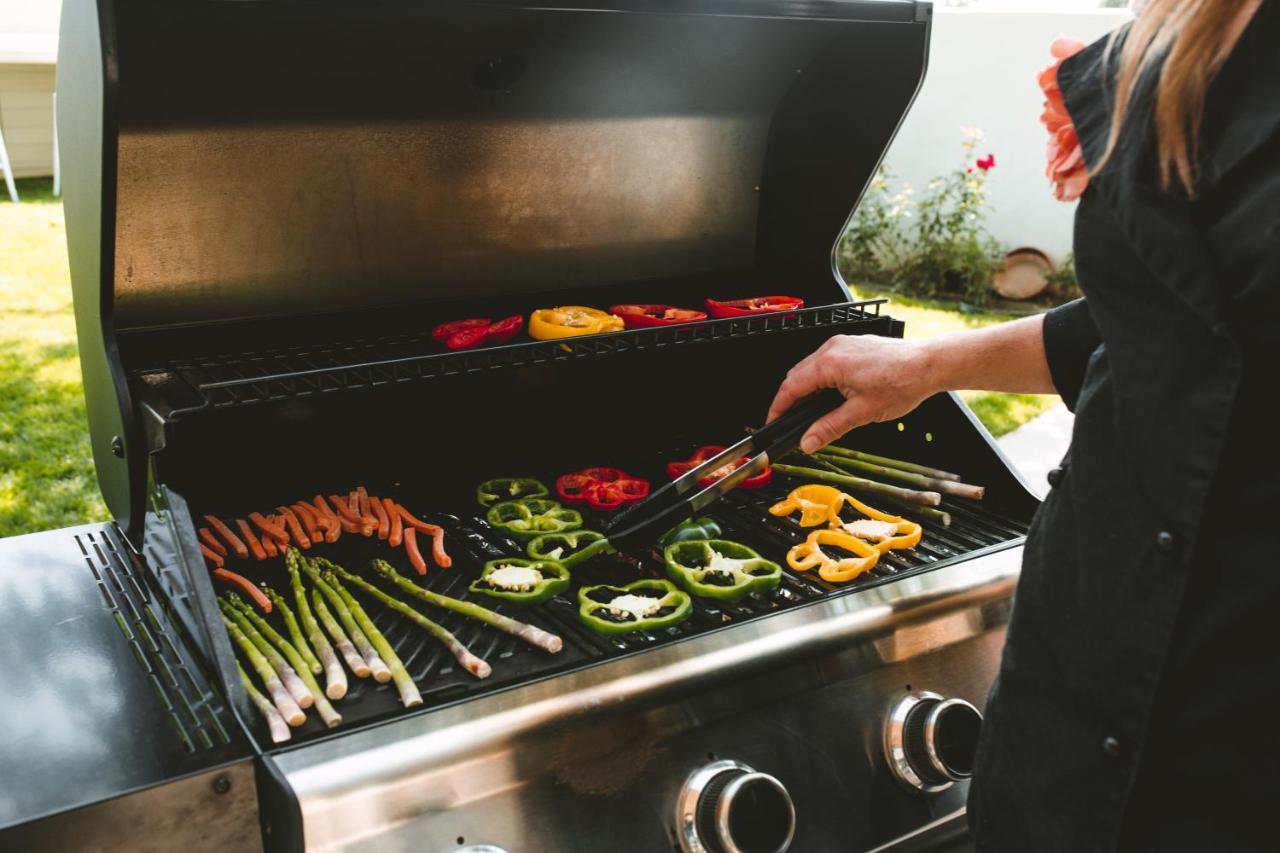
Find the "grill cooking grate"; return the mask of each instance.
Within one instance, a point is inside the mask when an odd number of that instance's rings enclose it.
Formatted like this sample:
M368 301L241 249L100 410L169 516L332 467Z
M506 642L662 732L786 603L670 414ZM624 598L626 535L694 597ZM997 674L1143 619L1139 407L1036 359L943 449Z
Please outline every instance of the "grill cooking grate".
M872 571L850 584L827 584L813 572L799 574L785 568L783 583L776 592L730 604L696 599L693 615L684 623L661 631L606 637L582 627L577 617L576 588L587 583L625 583L644 577L666 577L659 551L598 557L574 570L574 592L531 608L467 594L466 589L484 561L505 556L524 556L524 547L488 527L480 512L473 516L427 515L428 520L445 526L454 568L446 570L431 568L423 579L414 573L402 551L353 535L316 552L356 571L454 632L472 651L492 664L493 675L482 682L461 669L442 645L403 618L360 594L360 600L414 677L428 707L436 707L743 622L829 597L844 595L972 556L976 552L1008 543L1025 535L1026 524L992 513L979 504L951 500L942 506L954 516L950 528L924 520L925 536L915 550L887 553ZM766 556L783 563L787 549L808 535L790 519L771 516L767 508L803 481L778 474L765 489L737 491L715 505L709 513L721 523L725 537L747 544ZM564 639L564 651L552 656L482 624L402 595L365 570L374 556L389 560L401 573L439 593L476 600L487 607L554 632ZM396 714L400 708L394 686L351 677L349 695L335 705L345 720L334 732L340 734L355 725ZM262 578L287 595L289 581L280 559L267 562L232 566L253 578ZM312 713L306 726L294 732L294 743L326 735ZM585 527L599 530L604 519L584 510ZM267 745L260 721L254 720L255 730Z
M881 298L849 304L675 326L649 328L553 341L535 341L461 352L446 352L431 338L430 330L382 337L237 353L175 359L163 367L140 370L137 379L168 402L170 417L201 409L235 407L493 370L537 366L666 347L687 346L760 334L803 330L880 319Z

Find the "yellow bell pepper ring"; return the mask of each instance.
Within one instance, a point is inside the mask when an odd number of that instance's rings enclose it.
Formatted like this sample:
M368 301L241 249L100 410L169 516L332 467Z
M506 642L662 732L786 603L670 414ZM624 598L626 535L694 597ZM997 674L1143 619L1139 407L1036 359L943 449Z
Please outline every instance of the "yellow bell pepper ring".
M550 340L617 331L624 329L624 322L622 318L597 309L583 306L562 306L535 310L530 317L528 332L531 337L537 340Z
M787 564L797 572L807 571L817 567L820 578L833 583L840 583L854 580L875 566L881 554L879 550L860 539L840 530L824 528L812 532L805 541L791 548L787 556ZM850 557L835 557L823 551L823 545L838 547L855 555Z
M863 503L845 493L841 493L839 499L832 506L831 527L870 542L881 554L891 550L909 549L920 543L923 531L921 525L878 510ZM840 512L846 502L866 518L845 522L840 517Z
M816 484L811 484L795 488L786 499L770 507L769 512L775 516L786 516L798 510L802 513L799 522L801 527L812 527L832 521L839 522L838 511L843 499L849 497L833 486Z

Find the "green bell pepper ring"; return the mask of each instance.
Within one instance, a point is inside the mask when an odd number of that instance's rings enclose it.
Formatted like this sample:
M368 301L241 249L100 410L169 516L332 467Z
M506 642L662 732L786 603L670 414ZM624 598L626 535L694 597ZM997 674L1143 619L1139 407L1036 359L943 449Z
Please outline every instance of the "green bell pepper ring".
M764 558L747 546L730 541L713 539L676 542L664 548L664 558L669 576L692 595L726 601L736 601L751 593L772 591L780 585L782 576L781 565Z
M487 508L499 502L525 498L543 497L549 494L548 487L540 481L533 478L497 478L484 481L477 489L476 496L480 505Z
M722 535L722 530L714 519L705 516L695 519L687 519L669 530L660 538L659 545L664 548L674 542L694 540L705 540L716 539Z
M578 511L562 507L558 502L539 498L525 498L496 504L487 511L486 519L489 524L511 536L523 540L530 539L545 533L557 533L573 531L581 527L584 521Z
M666 628L684 621L692 612L692 600L688 594L678 589L671 582L660 579L645 579L622 586L600 585L582 587L578 594L580 618L584 625L601 634L613 635Z
M602 553L616 553L615 549L601 533L588 530L577 530L572 532L543 534L531 540L527 546L528 557L537 560L554 560L569 569Z
M540 603L568 589L570 585L570 572L563 566L554 560L532 560L521 558L504 558L486 562L480 575L468 588L473 592L517 603L528 604Z

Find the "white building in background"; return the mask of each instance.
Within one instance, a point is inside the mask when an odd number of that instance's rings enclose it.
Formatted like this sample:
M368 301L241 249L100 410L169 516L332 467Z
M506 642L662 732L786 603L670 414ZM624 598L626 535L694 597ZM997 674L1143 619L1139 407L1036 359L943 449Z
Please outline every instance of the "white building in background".
M53 102L60 0L0 0L0 128L15 177L34 177L51 175L53 171Z

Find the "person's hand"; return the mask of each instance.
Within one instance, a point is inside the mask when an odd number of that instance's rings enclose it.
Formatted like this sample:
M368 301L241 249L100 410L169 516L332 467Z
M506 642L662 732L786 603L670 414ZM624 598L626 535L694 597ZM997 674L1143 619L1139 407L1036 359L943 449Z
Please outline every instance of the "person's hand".
M770 408L768 420L772 421L809 394L827 388L837 389L846 399L844 404L816 421L802 437L800 448L804 453L812 453L855 428L869 423L891 420L905 415L938 389L933 386L926 350L918 343L873 335L834 336L789 371Z

